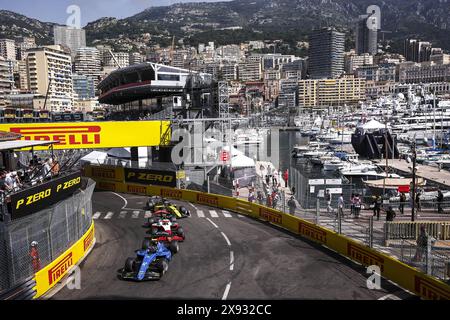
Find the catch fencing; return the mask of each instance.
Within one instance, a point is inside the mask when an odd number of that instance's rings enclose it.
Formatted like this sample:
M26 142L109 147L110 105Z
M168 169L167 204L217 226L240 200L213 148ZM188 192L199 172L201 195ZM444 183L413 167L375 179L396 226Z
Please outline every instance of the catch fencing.
M82 237L88 231L92 224L92 205L91 200L95 185L94 180L83 178L81 188L70 197L46 209L25 217L7 222L0 222L0 292L10 289L22 283L27 279L33 276L40 270L51 263ZM33 240L37 242L36 250L32 249L31 244Z

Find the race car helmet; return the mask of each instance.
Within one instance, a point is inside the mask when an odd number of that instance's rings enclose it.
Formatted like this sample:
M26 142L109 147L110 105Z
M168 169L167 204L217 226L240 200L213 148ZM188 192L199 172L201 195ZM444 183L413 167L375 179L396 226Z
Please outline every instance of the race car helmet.
M180 207L179 210L180 212L184 214L188 214L188 210L184 207Z

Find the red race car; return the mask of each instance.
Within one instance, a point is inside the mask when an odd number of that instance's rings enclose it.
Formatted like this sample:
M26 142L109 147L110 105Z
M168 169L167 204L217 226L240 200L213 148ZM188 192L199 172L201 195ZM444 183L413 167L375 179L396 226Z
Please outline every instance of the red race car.
M183 242L185 239L185 234L183 228L177 223L173 222L169 219L162 218L152 224L151 225L151 229L147 233L151 234L151 239L158 241L167 241L169 242L174 241Z

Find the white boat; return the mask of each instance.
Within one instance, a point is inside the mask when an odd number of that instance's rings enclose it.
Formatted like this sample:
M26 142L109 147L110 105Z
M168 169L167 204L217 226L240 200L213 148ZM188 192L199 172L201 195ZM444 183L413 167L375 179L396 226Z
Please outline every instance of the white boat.
M326 161L323 164L324 170L327 171L335 171L343 169L346 165L346 162L343 161L337 158L338 159Z
M411 178L393 177L389 177L385 179L373 180L363 181L365 186L375 190L385 189L388 190L396 190L401 186L410 186L413 180ZM417 178L416 181L416 186L418 187L422 187L426 185L426 180L422 178Z

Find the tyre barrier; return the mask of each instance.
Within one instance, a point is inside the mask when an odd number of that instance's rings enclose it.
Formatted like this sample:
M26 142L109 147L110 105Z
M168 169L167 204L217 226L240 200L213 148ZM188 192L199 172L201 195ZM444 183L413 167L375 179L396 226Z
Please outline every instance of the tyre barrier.
M369 247L362 243L310 222L277 210L243 200L230 197L193 191L162 187L149 185L135 184L106 180L91 177L96 181L96 188L100 190L149 196L159 196L218 208L236 212L268 223L278 227L282 228L333 251L365 267L378 266L382 276L390 280L399 286L427 300L450 300L450 286L444 282L428 275L415 268L404 263L388 255Z
M35 278L30 278L26 280L21 284L0 293L0 300L32 300L33 298L36 294L36 282Z

